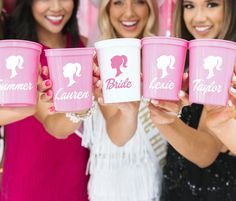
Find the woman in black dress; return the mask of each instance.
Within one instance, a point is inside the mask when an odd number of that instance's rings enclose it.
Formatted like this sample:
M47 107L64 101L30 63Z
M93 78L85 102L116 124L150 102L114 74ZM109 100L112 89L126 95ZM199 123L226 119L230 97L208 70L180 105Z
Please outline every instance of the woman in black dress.
M227 143L224 137L220 137L212 132L215 125L212 123L215 118L227 110L235 113L234 107L222 107L220 111L219 108L212 108L198 104L183 107L180 119L172 114L178 113L179 109L180 103L161 101L156 102L154 101L149 105L152 119L154 123L169 142L167 156L167 161L163 171L162 201L236 201L236 158L230 152L227 147L231 148ZM178 0L176 4L175 19L175 36L190 40L196 38L215 38L236 41L236 14L235 16L236 5L234 0ZM182 105L187 102L187 96L181 96ZM232 129L224 130L225 134L233 133ZM210 117L217 109L219 114ZM235 121L233 114L230 118ZM226 124L225 129L231 126Z

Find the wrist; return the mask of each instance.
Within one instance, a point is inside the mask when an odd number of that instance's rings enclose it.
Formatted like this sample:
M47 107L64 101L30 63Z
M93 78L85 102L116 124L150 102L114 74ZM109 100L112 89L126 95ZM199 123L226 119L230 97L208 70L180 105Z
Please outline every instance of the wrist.
M90 118L95 111L95 102L93 102L92 107L90 109L81 111L82 112L74 113L66 113L66 117L70 119L69 120L73 122L74 123L78 123L85 120Z

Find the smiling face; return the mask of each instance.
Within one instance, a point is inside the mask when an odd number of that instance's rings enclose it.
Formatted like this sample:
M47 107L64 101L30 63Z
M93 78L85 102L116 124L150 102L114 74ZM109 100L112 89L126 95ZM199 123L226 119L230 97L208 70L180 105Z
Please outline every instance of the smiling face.
M34 17L37 24L37 30L42 33L52 33L56 34L61 32L71 16L73 11L74 4L73 0L33 0L32 9L32 13Z
M183 3L184 14L183 12L184 20L185 24L188 30L192 35L193 37L197 39L202 38L217 38L219 35L223 26L224 16L224 0L184 0Z
M125 37L138 38L142 37L142 35L144 28L147 23L149 16L149 8L147 3L146 0L112 0L110 1L109 12L110 20L113 27L119 38L120 37Z

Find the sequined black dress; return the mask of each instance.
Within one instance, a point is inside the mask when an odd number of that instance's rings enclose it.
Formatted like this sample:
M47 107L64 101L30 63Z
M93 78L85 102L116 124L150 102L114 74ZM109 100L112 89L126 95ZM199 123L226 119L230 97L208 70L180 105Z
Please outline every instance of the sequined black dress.
M163 173L164 174L163 179L161 201L236 201L236 157L230 156L228 153L220 154L212 165L206 168L200 168L189 161L183 157L170 145L168 145L167 162L164 168ZM191 107L184 107L182 114L182 120L186 123L192 127L197 128L202 109L202 105L193 104Z

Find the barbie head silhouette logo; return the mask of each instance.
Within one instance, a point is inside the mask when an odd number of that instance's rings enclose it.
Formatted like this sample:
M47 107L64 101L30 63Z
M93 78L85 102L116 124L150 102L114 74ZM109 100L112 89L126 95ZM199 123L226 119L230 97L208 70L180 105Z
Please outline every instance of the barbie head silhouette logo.
M157 58L157 68L161 70L162 70L162 74L160 78L165 78L168 74L167 70L168 68L170 69L174 69L175 59L175 57L170 55L170 56L163 55Z
M23 66L24 60L22 56L9 56L6 60L6 68L9 70L11 70L11 74L10 78L12 78L16 77L18 73L17 74L17 69L23 69Z
M204 63L203 65L205 70L208 70L208 74L207 79L209 79L215 76L214 72L215 70L215 69L219 71L222 69L220 68L223 62L222 58L218 56L209 56L204 59Z
M80 72L81 74L81 65L78 63L69 63L64 66L63 67L63 73L64 77L69 79L69 82L67 86L69 87L73 85L75 83L74 76L74 75L78 77L82 76L81 75Z
M122 72L120 68L121 68L121 66L122 64L124 68L127 68L127 57L124 55L118 56L120 55L117 55L111 58L111 67L117 71L115 77L118 77L121 73L122 75Z

